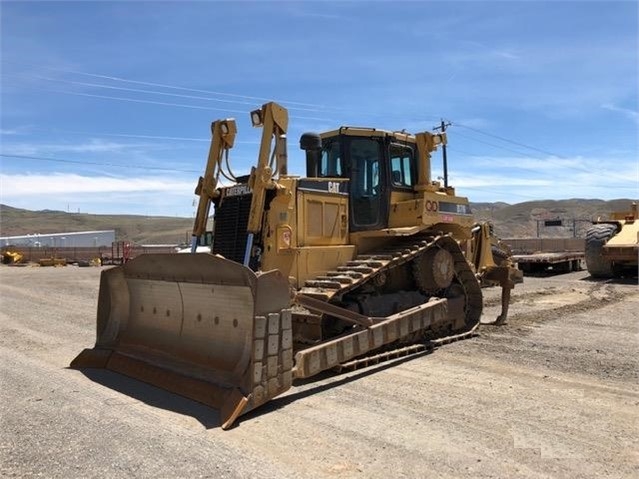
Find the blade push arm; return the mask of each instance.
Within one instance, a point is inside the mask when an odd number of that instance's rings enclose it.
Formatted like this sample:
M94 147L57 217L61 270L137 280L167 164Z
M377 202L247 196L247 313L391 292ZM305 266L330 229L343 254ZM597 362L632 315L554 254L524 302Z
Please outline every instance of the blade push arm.
M225 155L228 156L229 150L233 147L234 141L237 131L236 122L232 119L216 120L211 125L212 138L207 162L204 177L200 177L194 193L200 197L192 234L191 252L195 252L197 245L197 238L202 235L205 231L211 203L216 191L219 176L222 171L222 161Z
M249 181L249 186L252 191L252 198L247 229L250 234L257 234L261 229L265 203L266 190L276 188L273 177L287 174L286 134L288 123L288 114L285 108L273 102L263 104L261 109L251 112L251 119L253 126L263 128L260 148L257 166L252 168ZM273 138L276 146L272 149Z

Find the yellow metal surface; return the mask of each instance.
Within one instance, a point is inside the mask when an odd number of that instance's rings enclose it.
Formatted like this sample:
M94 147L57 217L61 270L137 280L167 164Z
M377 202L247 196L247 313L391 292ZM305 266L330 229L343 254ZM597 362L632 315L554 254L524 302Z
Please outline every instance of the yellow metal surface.
M389 228L413 227L420 224L422 215L423 205L423 199L419 198L416 198L414 194L406 195L404 192L401 196L394 194L391 195L391 203L389 215Z
M415 138L413 134L402 132L394 132L386 130L366 127L345 126L338 129L327 131L320 134L322 138L328 138L340 135L341 134L347 134L350 136L373 137L391 137L403 142L408 142L415 143Z
M633 202L629 211L618 212L614 212L610 215L612 220L623 221L629 222L635 220L639 220L639 207L637 202Z
M455 196L453 187L446 188L430 178L430 154L446 142L446 134L391 132L367 128L346 127L320 135L324 138L341 135L380 138L410 146L416 153L405 183L389 182L378 191L388 194L380 211L388 211L388 218L381 218L370 231L349 232L349 211L356 216L354 204L349 205L347 178L296 178L287 174L286 132L288 125L288 111L275 103L268 103L251 113L252 124L263 128L258 158L248 180L251 196L245 230L232 237L242 241L248 232L246 263L258 271L214 255L143 255L119 267L103 271L101 277L95 348L84 350L72 363L73 368L103 367L159 386L220 409L221 427L230 427L237 417L289 389L294 377L307 377L401 339L419 337L420 330L462 329L469 318L477 322L481 313L481 291L472 268L466 263L458 242L465 241L467 258L474 258L480 271L491 270L502 284L510 284L488 255L491 242L476 244L471 241L472 218L467 198ZM307 287L328 302L337 291L343 291L341 280L363 295L376 296L378 301L407 301L389 311L382 309L389 317L361 320L351 335L339 333L327 336L332 340L298 351L294 358L291 311L292 287L310 296ZM398 268L387 273L411 277L412 268L398 269L430 247L427 243L409 244L404 239L426 232L423 237L450 251L450 255L427 257L432 274L423 273L429 291L447 289L453 281L452 265L464 294L428 300L417 291L376 291L372 295L363 283L374 287L376 280L385 281L387 271L375 274L391 261ZM213 137L205 174L196 191L201 197L193 233L203 232L212 198L223 202L229 189L216 189L222 160L234 143L236 128L232 119L212 123ZM394 258L360 259L348 278L341 273L355 257L377 249L382 252L396 244L402 245ZM329 306L344 310L335 317L352 319L355 313L335 302ZM324 320L332 315L326 310L314 317ZM354 222L360 229L371 224ZM386 167L378 167L376 174L386 171Z
M56 258L50 257L52 258L41 258L39 261L39 265L47 267L48 266L56 266L54 267L62 266L66 266L67 262L65 258Z
M629 219L621 222L621 229L602 247L602 256L614 262L623 263L630 266L635 265L635 269L639 262L639 221L633 219Z
M236 416L260 404L291 387L292 337L289 307L291 295L287 279L278 271L256 275L242 265L211 255L148 254L136 258L122 266L102 271L99 295L96 344L93 349L83 351L70 365L75 368L102 367L142 380L220 409L222 425L230 426Z
M287 176L278 180L278 188L268 210L265 214L268 233L265 238L262 259L262 266L264 270L277 269L284 275L293 279L295 285L302 285L304 281L333 267L340 262L352 259L356 247L349 245L348 226L348 196L298 188L299 179ZM346 181L336 179L336 183Z
M2 260L3 264L15 264L19 263L23 260L24 256L20 251L13 249L9 248L2 252Z
M224 156L228 155L229 151L233 146L237 130L236 124L233 119L217 120L211 124L212 141L210 147L204 176L200 177L195 192L200 197L193 230L193 236L198 237L204 233L206 229L206 224L208 220L211 201L216 194L216 190L219 180L220 174L228 178L230 175L230 171L224 172L223 164Z
M371 238L387 238L412 236L426 229L424 226L407 226L403 227L397 227L351 233L350 237L353 243L358 244L360 240Z
M635 271L639 261L639 214L637 202L633 202L629 211L615 212L611 213L611 221L604 221L604 223L608 222L616 225L616 232L607 241L601 249L601 254L606 260L618 265L622 265L626 267L634 267Z
M639 221L634 221L630 222L624 222L620 231L607 242L606 246L630 246L639 244Z
M258 158L257 166L252 168L248 186L252 189L252 199L247 229L249 233L258 233L261 229L264 210L265 197L267 189L274 189L278 186L272 181L274 177L286 174L287 164L285 141L288 122L288 114L285 108L272 102L264 105L260 111L261 119L261 126L263 131ZM274 148L276 165L272 165L271 158L271 152L273 141L276 143Z
M407 337L412 334L439 323L446 321L448 303L446 299L434 299L418 306L385 318L377 318L372 326L355 333L334 339L317 346L304 349L296 353L293 373L296 378L307 378L369 352L380 348L385 345Z
M342 246L328 246L322 247L318 246L310 247L298 247L297 254L295 282L297 288L301 287L305 281L317 277L338 266L344 264L354 258L356 251L355 245L344 245Z
M303 227L298 227L297 244L301 246L323 246L348 244L348 197L344 195L326 194L316 192L304 191L297 189L297 223Z
M418 168L418 181L416 187L416 191L431 190L432 192L434 184L431 181L431 153L435 151L438 145L446 145L446 137L445 133L434 135L429 132L424 132L422 133L418 133L415 137L419 157ZM436 188L439 186L437 183Z
M278 269L287 277L293 275L294 266L296 259L295 251L297 246L297 219L294 190L296 183L295 177L283 177L278 180L279 189L275 190L276 195L271 202L269 210L265 214L265 221L268 226L268 233L264 240L264 249L262 257L262 266L264 270Z

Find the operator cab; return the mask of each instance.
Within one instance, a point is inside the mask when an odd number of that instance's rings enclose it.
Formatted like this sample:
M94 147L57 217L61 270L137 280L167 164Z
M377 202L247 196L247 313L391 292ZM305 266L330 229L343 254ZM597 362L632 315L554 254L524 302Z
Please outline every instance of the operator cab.
M412 192L417 180L417 154L415 142L400 141L394 134L373 129L343 127L338 130L321 136L315 133L304 133L300 140L300 146L306 153L307 178L344 178L349 180L349 213L350 223L349 227L352 232L384 229L388 227L391 192L396 191Z

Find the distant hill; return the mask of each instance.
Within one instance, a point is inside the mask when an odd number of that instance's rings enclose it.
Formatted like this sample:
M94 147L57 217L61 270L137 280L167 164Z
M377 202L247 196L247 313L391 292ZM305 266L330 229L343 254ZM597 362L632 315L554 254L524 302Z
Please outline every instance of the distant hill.
M96 230L116 230L116 240L130 241L136 244L177 244L185 242L193 226L193 219L187 218L129 215L103 215L79 213L71 213L49 210L33 211L15 208L5 205L0 205L0 236L13 236L37 233L41 234Z
M32 211L0 205L0 236L11 236L38 233L42 234L94 230L116 230L116 240L124 240L139 244L178 244L187 241L193 225L193 219L186 218L128 215L100 215L46 210ZM526 238L537 237L538 227L540 237L572 237L575 232L577 237L583 237L589 221L598 217L606 218L611 212L629 210L632 200L628 199L618 199L609 201L588 199L555 200L525 202L512 205L504 202L488 203L471 203L471 207L477 220L490 220L494 225L496 234L503 238ZM561 220L561 226L545 226L545 220Z
M470 203L476 220L489 220L494 224L496 234L503 238L524 238L537 237L539 227L539 237L549 238L556 237L583 237L590 221L599 217L606 218L614 211L629 211L633 200L629 199L617 199L608 201L593 199L570 199L566 200L549 200L524 202L512 205L505 203ZM546 220L561 220L561 226L545 226Z

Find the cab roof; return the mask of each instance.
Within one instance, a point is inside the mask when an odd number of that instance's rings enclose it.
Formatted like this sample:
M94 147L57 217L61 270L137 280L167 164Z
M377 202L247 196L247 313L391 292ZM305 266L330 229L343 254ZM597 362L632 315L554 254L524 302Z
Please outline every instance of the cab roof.
M320 137L323 139L341 135L355 136L372 137L390 137L399 141L414 143L416 142L415 136L403 130L401 131L390 131L374 128L366 127L342 126L338 129L320 133Z

